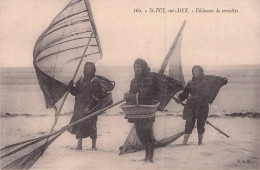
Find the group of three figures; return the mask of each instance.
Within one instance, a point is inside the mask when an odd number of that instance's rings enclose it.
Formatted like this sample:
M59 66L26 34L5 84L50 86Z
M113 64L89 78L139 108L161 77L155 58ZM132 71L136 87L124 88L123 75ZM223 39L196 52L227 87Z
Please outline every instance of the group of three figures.
M207 100L207 96L209 93L209 86L207 82L204 78L203 68L199 66L194 66L192 69L192 80L188 83L183 92L179 95L177 103L188 99L183 112L183 117L186 121L185 128L185 132L183 144L186 145L190 134L191 134L195 124L196 119L197 120L198 138L199 140L198 145L202 144L202 140L205 129L205 122L207 118L209 109L209 103ZM105 96L107 94L102 94L101 85L99 81L95 77L96 69L94 63L86 62L84 69L84 77L78 80L75 87L71 81L69 85L71 94L75 96L74 113L71 120L71 123L76 121L90 114L90 110L94 108ZM124 94L124 98L128 104L135 104L138 99L138 104L149 105L156 99L156 96L159 91L156 78L153 75L146 61L142 59L137 59L134 64L135 76L131 83L129 92ZM138 137L145 149L145 156L144 161L148 161L153 162L154 149L156 142L153 131L153 124L155 120L155 116L151 118L142 118L135 122L136 133ZM91 137L92 141L92 148L96 150L97 128L96 124L97 122L97 115L83 122L73 126L73 128L69 131L77 136L78 142L77 149L82 150L82 138Z

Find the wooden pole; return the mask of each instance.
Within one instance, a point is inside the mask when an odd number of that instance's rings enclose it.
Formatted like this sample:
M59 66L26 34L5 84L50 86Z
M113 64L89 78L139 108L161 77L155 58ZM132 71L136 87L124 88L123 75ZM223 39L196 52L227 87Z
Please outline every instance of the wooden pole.
M172 53L176 46L178 42L178 40L180 36L181 35L183 30L186 23L186 20L185 20L182 25L172 45L167 55L164 60L160 70L159 73L160 74L162 75L163 74L168 63L169 59L172 54Z
M86 120L94 116L98 115L111 108L125 101L125 99L121 100L111 105L97 111L87 116L72 123L64 127L65 128L70 128L74 125Z
M90 5L89 0L84 0L86 8L87 8L87 12L89 16L90 22L92 27L93 33L94 31L95 38L97 42L98 47L101 58L103 54L100 41L97 30L94 19L94 17L93 17Z
M231 137L229 136L218 128L212 124L208 121L205 122L211 126L224 135L228 138Z
M211 126L222 134L226 136L227 138L231 137L229 136L218 128L208 121L206 120L205 122ZM175 101L183 106L187 105L181 102L178 101L180 100L176 99L178 98L172 97Z

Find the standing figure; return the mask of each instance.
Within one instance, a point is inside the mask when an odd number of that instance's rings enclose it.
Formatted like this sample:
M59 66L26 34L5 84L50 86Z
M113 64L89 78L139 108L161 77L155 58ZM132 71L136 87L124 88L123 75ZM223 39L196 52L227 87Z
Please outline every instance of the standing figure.
M197 120L198 142L199 145L203 144L202 143L203 135L205 131L205 122L208 116L209 108L208 95L209 97L209 85L207 81L204 77L203 68L197 65L192 67L192 74L193 76L191 81L189 81L183 92L178 97L179 102L186 100L184 99L188 99L184 108L183 113L183 119L186 120L185 129L185 133L183 143L183 145L186 145L189 137L193 130L196 120Z
M130 104L136 104L136 97L138 97L138 103L141 104L148 105L152 104L152 101L155 100L156 96L158 92L157 84L157 80L150 71L150 69L147 64L145 60L141 59L137 59L134 63L135 78L134 78L131 82L129 93L126 93L125 96L126 101ZM146 155L144 159L144 161L150 160L148 161L153 162L154 149L156 140L155 140L153 132L153 122L155 121L155 117L151 118L142 118L135 120L134 124L135 122L136 133L139 139L144 146Z
M73 86L73 82L70 82L69 86L71 87L70 93L74 96L75 96L75 99L74 112L72 117L70 123L72 123L90 114L90 110L94 108L104 96L102 93L102 87L98 79L95 79L95 75L96 69L94 64L89 62L87 62L84 67L84 77L80 78L76 83L76 87ZM96 149L97 129L96 122L97 124L97 116L94 116L78 124L74 125L70 131L71 133L76 135L76 139L78 139L77 150L82 150L82 139L90 136L92 140L92 149Z

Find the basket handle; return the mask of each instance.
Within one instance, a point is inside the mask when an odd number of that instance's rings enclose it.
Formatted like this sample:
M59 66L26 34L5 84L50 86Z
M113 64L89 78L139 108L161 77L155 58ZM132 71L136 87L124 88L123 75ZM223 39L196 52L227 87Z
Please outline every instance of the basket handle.
M137 93L136 96L136 105L139 105L139 103L138 99L139 93Z

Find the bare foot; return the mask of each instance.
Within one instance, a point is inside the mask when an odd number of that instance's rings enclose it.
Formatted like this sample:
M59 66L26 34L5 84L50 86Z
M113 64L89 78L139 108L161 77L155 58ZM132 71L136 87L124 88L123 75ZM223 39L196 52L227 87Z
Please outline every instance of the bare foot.
M82 150L82 147L77 147L76 150Z
M149 159L147 162L153 163L153 159Z
M149 158L146 158L139 160L142 161L146 162L148 159Z

